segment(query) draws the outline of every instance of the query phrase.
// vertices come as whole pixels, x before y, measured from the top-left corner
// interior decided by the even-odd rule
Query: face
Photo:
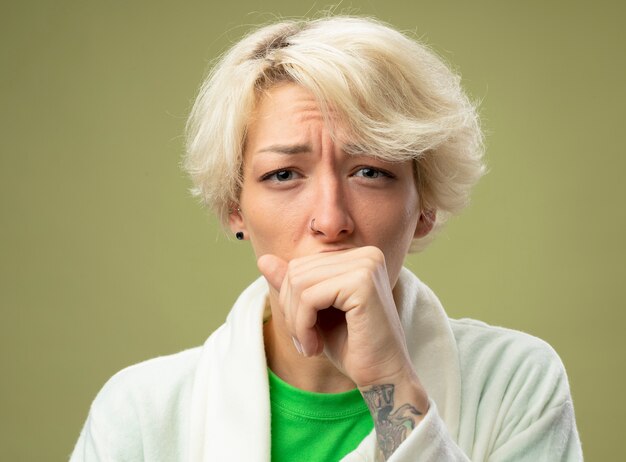
[[[332,140],[319,107],[311,93],[296,84],[286,83],[271,88],[261,99],[249,124],[243,163],[243,182],[238,209],[230,215],[230,226],[233,232],[241,231],[250,239],[257,257],[270,253],[287,260],[315,253],[371,245],[383,250],[391,284],[394,285],[413,238],[427,234],[431,228],[430,220],[421,215],[412,162],[391,163],[363,155],[357,156],[345,154],[345,142]]]

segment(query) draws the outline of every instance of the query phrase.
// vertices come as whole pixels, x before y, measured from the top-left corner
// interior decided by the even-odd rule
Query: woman
[[[482,174],[482,139],[475,110],[461,89],[457,78],[430,50],[384,25],[369,19],[338,17],[310,21],[286,22],[261,28],[231,48],[204,83],[189,120],[186,165],[194,183],[194,192],[217,213],[239,240],[250,240],[263,276],[242,293],[225,323],[202,347],[136,365],[115,375],[97,396],[73,455],[73,460],[278,460],[503,461],[582,460],[567,378],[558,356],[546,343],[528,335],[469,320],[449,320],[434,294],[401,264],[410,249],[422,248],[448,216],[461,210],[468,200],[469,191]]]

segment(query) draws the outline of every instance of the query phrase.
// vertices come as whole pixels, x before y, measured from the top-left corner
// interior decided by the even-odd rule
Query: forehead
[[[278,138],[294,141],[303,141],[299,138],[308,136],[308,132],[313,128],[334,130],[329,124],[335,125],[331,112],[325,120],[323,111],[315,97],[310,91],[294,83],[279,83],[262,93],[250,118],[247,129],[247,142],[254,144],[268,140],[274,140]]]
[[[253,121],[265,115],[274,115],[301,112],[299,111],[321,112],[319,105],[313,93],[299,85],[291,82],[281,82],[263,91],[260,95],[253,114]]]

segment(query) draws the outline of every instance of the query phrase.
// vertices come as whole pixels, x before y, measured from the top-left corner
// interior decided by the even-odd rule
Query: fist
[[[300,352],[307,357],[325,354],[334,365],[360,388],[379,383],[387,382],[391,379],[406,374],[407,367],[412,370],[404,335],[399,319],[382,251],[375,247],[363,247],[347,250],[321,253],[294,259],[287,262],[276,256],[268,254],[258,258],[258,267],[273,289],[278,292],[278,312],[284,317],[284,324]]]

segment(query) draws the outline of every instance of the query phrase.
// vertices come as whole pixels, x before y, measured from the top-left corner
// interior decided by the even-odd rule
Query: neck
[[[263,325],[265,351],[269,368],[279,377],[286,382],[295,387],[303,390],[321,393],[338,393],[355,389],[355,385],[348,377],[341,373],[324,354],[317,357],[304,357],[298,353],[284,324],[282,314],[277,310],[270,294],[272,309],[272,317]]]

